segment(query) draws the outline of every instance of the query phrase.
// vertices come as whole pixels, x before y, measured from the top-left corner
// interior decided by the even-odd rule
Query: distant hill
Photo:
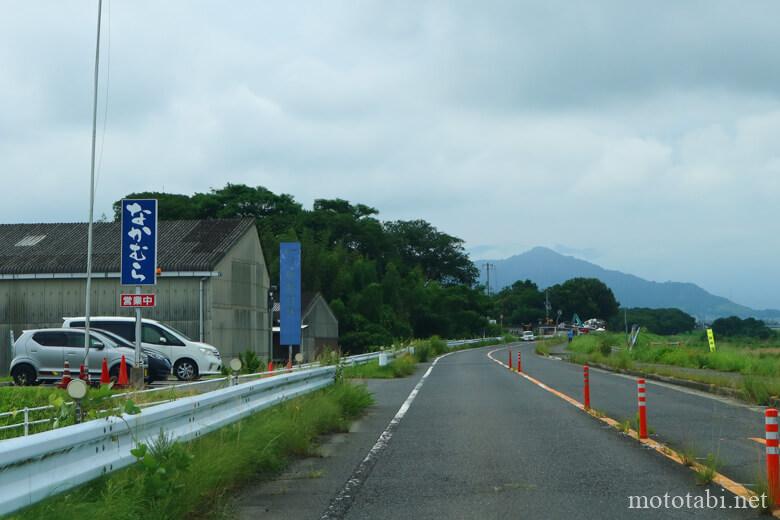
[[[498,290],[519,280],[529,279],[543,289],[575,277],[590,277],[599,279],[611,288],[621,305],[627,307],[678,308],[699,319],[711,320],[720,317],[730,316],[751,317],[772,320],[780,319],[780,310],[756,310],[733,302],[723,297],[714,295],[692,283],[668,282],[655,282],[618,271],[605,269],[595,264],[570,256],[563,255],[544,247],[536,247],[524,253],[501,260],[482,260],[475,262],[482,271],[480,280],[485,281],[484,262],[490,262],[496,266],[495,272],[491,271],[491,288]]]

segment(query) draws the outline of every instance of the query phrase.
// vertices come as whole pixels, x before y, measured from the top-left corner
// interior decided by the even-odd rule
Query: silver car
[[[16,385],[30,385],[47,381],[52,382],[61,379],[66,361],[68,361],[72,377],[78,377],[80,366],[84,361],[85,354],[84,341],[85,331],[76,329],[52,328],[25,331],[14,343],[10,373]],[[96,331],[90,331],[90,345],[88,362],[90,378],[95,381],[100,379],[103,358],[107,361],[110,375],[114,378],[118,376],[122,356],[125,356],[128,372],[135,362],[134,351],[118,344],[107,336]]]

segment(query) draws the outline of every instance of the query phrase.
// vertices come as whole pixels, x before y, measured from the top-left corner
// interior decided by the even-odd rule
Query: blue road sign
[[[280,246],[280,345],[301,345],[301,244],[297,242],[282,242]]]
[[[121,204],[121,285],[156,285],[157,258],[157,199],[122,199]]]

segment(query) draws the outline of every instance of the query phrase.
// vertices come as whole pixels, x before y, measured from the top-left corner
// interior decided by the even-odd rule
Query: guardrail
[[[114,416],[29,435],[29,426],[43,421],[30,421],[29,412],[52,408],[46,406],[5,413],[0,416],[22,413],[25,421],[4,428],[24,428],[24,436],[0,441],[0,515],[31,505],[38,501],[134,463],[135,459],[129,451],[139,443],[148,443],[163,430],[175,441],[188,441],[281,402],[330,385],[334,381],[336,367],[311,363],[291,369],[221,378],[116,395],[115,397],[130,397],[134,394],[189,388],[208,389],[205,393],[140,405],[145,407],[141,414]],[[366,363],[385,356],[389,359],[404,353],[413,353],[413,346],[400,349],[374,352],[341,358],[341,364],[352,365]],[[447,341],[448,347],[452,347],[500,338],[481,338]],[[232,385],[214,390],[214,386]]]
[[[500,340],[503,338],[501,337],[488,337],[486,338],[467,339],[461,340],[451,340],[447,341],[447,346],[450,348],[457,346],[461,346],[464,345],[477,343],[485,341]]]
[[[283,401],[333,384],[336,371],[334,365],[282,374],[275,377],[255,380],[147,408],[140,414],[106,418],[0,442],[0,514],[6,514],[136,462],[130,451],[139,442],[149,443],[163,429],[175,441],[188,441]]]
[[[220,377],[197,381],[157,387],[113,395],[114,398],[124,398],[142,394],[148,394],[158,392],[176,392],[182,390],[196,390],[200,393],[210,392],[229,385],[233,377]],[[31,431],[31,427],[53,422],[48,418],[36,419],[31,415],[54,409],[51,405],[30,408],[24,408],[14,411],[0,413],[0,418],[19,416],[20,421],[15,423],[7,423],[0,426],[0,432],[7,431],[18,431],[20,435],[26,436],[37,432]],[[380,351],[343,357],[340,361],[341,365],[356,365],[370,362],[378,359],[384,354],[388,361],[399,355],[407,353],[412,355],[414,351],[412,345],[401,349]],[[319,361],[295,366],[292,370],[283,368],[273,371],[266,371],[250,374],[242,374],[238,376],[239,381],[279,375],[322,366]],[[489,340],[497,340],[502,338],[481,338],[462,340],[451,340],[446,342],[449,348],[466,344],[471,344]],[[151,406],[160,402],[167,402],[177,399],[173,398],[151,403],[144,403],[137,405],[142,408]],[[8,439],[0,439],[1,442]]]

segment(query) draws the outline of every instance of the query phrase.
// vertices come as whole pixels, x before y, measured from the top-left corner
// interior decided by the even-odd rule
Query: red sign
[[[155,298],[156,294],[121,294],[120,299],[120,307],[154,307],[156,302]]]

